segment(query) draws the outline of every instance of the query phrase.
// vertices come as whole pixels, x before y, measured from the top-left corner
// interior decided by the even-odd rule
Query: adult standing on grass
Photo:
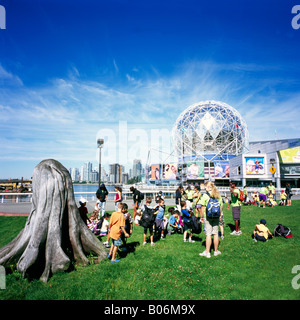
[[[229,204],[228,202],[227,209],[228,211],[230,207],[230,205],[232,206],[232,210],[233,218],[235,225],[235,230],[229,234],[234,235],[241,235],[242,233],[242,231],[240,229],[240,222],[241,206],[242,202],[239,200],[240,194],[240,192],[238,188],[236,188],[235,184],[231,184],[230,193],[231,191],[231,200]]]
[[[105,212],[106,202],[108,195],[109,194],[107,189],[106,188],[105,184],[101,184],[99,188],[96,193],[96,196],[98,200],[97,202],[98,212],[98,219],[99,219],[104,216]]]
[[[261,204],[263,204],[263,208],[265,208],[265,203],[266,203],[269,192],[270,191],[266,188],[268,187],[262,186],[260,190],[259,197],[259,206],[260,208]]]
[[[223,215],[223,204],[221,196],[215,185],[210,180],[204,184],[206,192],[202,197],[200,201],[201,205],[202,205],[200,213],[200,222],[205,223],[206,237],[206,250],[199,254],[208,258],[211,258],[210,250],[212,242],[212,235],[214,238],[214,257],[222,253],[218,250],[219,242],[218,232],[219,230],[219,224]],[[206,218],[204,221],[204,214],[210,204],[211,199],[215,199],[214,204],[214,208],[216,209],[216,213],[215,217],[210,217],[207,211],[206,214]]]
[[[114,202],[115,202],[115,211],[117,211],[117,207],[118,203],[122,202],[123,198],[122,200],[122,188],[118,186],[116,186],[115,189],[116,194]]]
[[[287,184],[286,187],[285,192],[287,196],[286,198],[287,202],[286,204],[287,206],[291,206],[291,202],[292,192],[290,185],[291,184]]]
[[[273,197],[273,200],[276,201],[276,191],[275,187],[272,183],[271,181],[268,187],[268,190],[272,193]]]

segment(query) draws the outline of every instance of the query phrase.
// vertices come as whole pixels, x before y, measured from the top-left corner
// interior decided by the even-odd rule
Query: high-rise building
[[[137,177],[140,178],[142,174],[142,165],[141,160],[137,159],[134,159],[133,162],[133,174],[132,172],[133,177]]]
[[[128,173],[123,172],[122,175],[122,182],[123,184],[127,184],[129,179],[128,177]]]
[[[82,181],[86,181],[86,176],[85,167],[83,164],[80,169],[80,179],[81,183]]]
[[[98,171],[94,170],[90,173],[90,179],[89,181],[93,183],[96,182],[98,182],[99,178],[99,174]]]
[[[113,183],[121,183],[121,167],[120,165],[116,163],[117,164],[111,164],[110,167],[110,182]]]
[[[72,168],[70,169],[71,171],[71,175],[72,181],[79,181],[80,175],[78,168]]]
[[[81,165],[80,174],[80,181],[95,182],[99,181],[98,180],[98,172],[97,170],[93,170],[93,166],[91,162],[86,162],[82,167]]]

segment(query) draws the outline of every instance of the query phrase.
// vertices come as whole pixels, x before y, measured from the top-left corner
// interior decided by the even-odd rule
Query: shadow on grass
[[[230,229],[232,233],[235,229],[235,225],[230,223],[227,223],[226,226],[228,226]]]
[[[133,253],[135,252],[135,248],[140,245],[140,242],[139,241],[135,241],[135,242],[126,243],[126,245],[122,245],[122,249],[119,253],[120,258],[125,258],[128,254]]]

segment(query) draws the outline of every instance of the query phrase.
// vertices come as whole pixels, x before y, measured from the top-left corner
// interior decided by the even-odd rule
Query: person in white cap
[[[79,209],[78,207],[81,216],[85,224],[87,224],[87,220],[88,221],[90,222],[90,221],[87,215],[88,213],[88,211],[86,205],[87,200],[83,198],[81,198],[79,202],[80,206]]]

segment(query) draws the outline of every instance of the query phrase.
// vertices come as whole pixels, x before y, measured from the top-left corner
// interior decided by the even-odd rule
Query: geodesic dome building
[[[204,101],[192,105],[182,112],[177,119],[172,132],[175,151],[178,156],[193,159],[198,158],[202,159],[207,155],[210,159],[212,154],[216,157],[225,158],[243,153],[249,148],[249,136],[247,126],[245,121],[236,109],[223,102],[211,101]]]
[[[182,112],[177,119],[172,131],[174,150],[178,158],[179,165],[183,165],[182,169],[186,168],[187,174],[183,173],[188,180],[217,177],[218,178],[230,178],[226,172],[229,167],[229,160],[232,158],[249,150],[249,136],[246,122],[236,109],[225,103],[216,101],[209,100],[200,102],[192,105]]]

